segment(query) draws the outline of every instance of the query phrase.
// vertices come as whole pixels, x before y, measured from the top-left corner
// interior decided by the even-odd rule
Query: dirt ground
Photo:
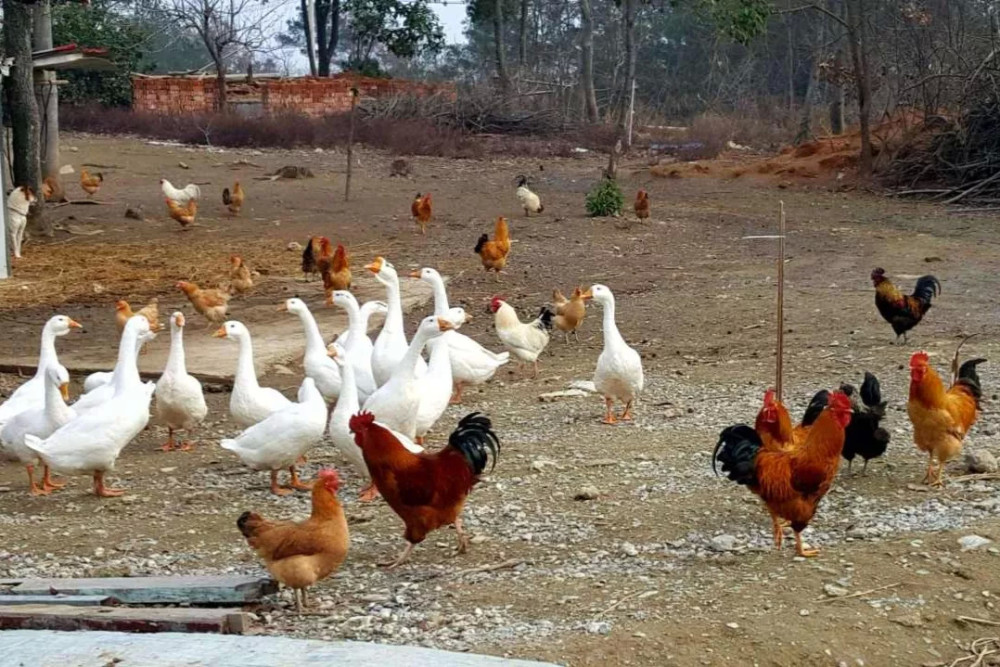
[[[656,178],[643,168],[626,169],[622,181],[629,198],[639,187],[649,190],[654,212],[650,222],[585,218],[583,200],[605,162],[598,156],[544,161],[415,159],[413,179],[388,179],[390,156],[361,151],[349,204],[343,201],[344,157],[332,152],[207,151],[121,139],[70,137],[64,160],[114,165],[98,197],[108,206],[68,206],[52,211],[61,226],[104,230],[95,236],[60,232],[52,242],[29,244],[12,280],[0,287],[4,353],[35,349],[42,321],[56,310],[85,322],[87,336],[106,337],[109,358],[114,355],[113,300],[159,296],[161,313],[191,309],[171,285],[179,278],[220,279],[229,253],[240,252],[265,274],[248,304],[276,303],[293,290],[315,305],[323,299],[319,283],[295,283],[299,258],[286,245],[320,233],[348,246],[356,269],[379,253],[403,270],[432,265],[451,278],[449,296],[476,317],[462,331],[499,350],[485,304],[499,293],[526,316],[548,300],[552,288],[603,283],[615,291],[620,331],[642,353],[648,384],[634,425],[602,426],[597,396],[542,403],[538,395],[590,377],[602,344],[599,311],[591,310],[576,344],[554,336],[537,381],[512,368],[447,412],[430,444],[442,443],[454,422],[468,410],[489,412],[504,443],[497,469],[470,495],[465,522],[475,538],[467,556],[453,557],[454,533],[442,530],[417,548],[411,563],[389,573],[375,567],[403,547],[401,523],[384,503],[358,504],[359,477],[329,445],[312,452],[307,475],[330,463],[342,471],[353,549],[342,571],[316,588],[317,609],[307,617],[288,612],[289,594],[258,610],[259,631],[319,638],[387,641],[585,665],[953,665],[1000,624],[1000,501],[996,479],[963,479],[936,491],[919,485],[927,461],[914,448],[905,410],[908,356],[923,347],[943,372],[961,334],[983,331],[962,353],[1000,360],[996,331],[1000,262],[994,219],[864,193],[776,187],[743,180]],[[131,491],[124,499],[98,501],[82,477],[51,497],[29,498],[20,467],[0,468],[0,577],[261,571],[234,525],[243,508],[283,518],[308,513],[306,495],[277,499],[267,494],[265,475],[251,472],[218,446],[218,438],[234,433],[224,393],[209,393],[210,416],[194,453],[161,453],[165,429],[154,424],[122,452],[114,480]],[[842,471],[805,537],[822,554],[808,561],[771,549],[768,517],[748,491],[712,475],[709,456],[721,427],[754,418],[765,388],[773,382],[775,242],[742,237],[774,233],[779,199],[788,209],[785,394],[797,415],[815,390],[877,373],[889,404],[890,451],[863,476]],[[877,265],[908,290],[918,275],[934,273],[944,290],[905,348],[891,345],[893,334],[875,311],[869,273]],[[200,183],[206,199],[196,228],[183,233],[164,213],[157,180]],[[514,244],[502,283],[484,274],[472,246],[500,213],[509,217]],[[987,399],[965,448],[999,451],[998,372],[989,364],[980,368]],[[547,210],[531,220],[520,216],[512,179],[528,173]],[[417,191],[433,193],[436,217],[423,237],[409,218],[409,203]],[[244,214],[231,220],[219,201],[220,189],[238,177],[248,190]],[[285,163],[310,166],[317,178],[299,181],[255,181]],[[270,375],[263,382],[293,392],[299,376]],[[994,542],[963,552],[958,539],[974,533]],[[142,204],[147,221],[125,220],[124,207]],[[573,499],[588,484],[601,492],[593,501]],[[5,395],[20,380],[0,376]],[[408,332],[424,312],[407,313]],[[948,473],[963,475],[960,461]]]

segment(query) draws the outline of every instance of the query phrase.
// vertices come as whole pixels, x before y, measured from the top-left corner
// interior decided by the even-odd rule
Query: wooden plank
[[[0,595],[0,606],[6,606],[36,604],[51,604],[75,606],[108,606],[118,603],[115,599],[109,596],[75,595],[60,595]]]
[[[34,605],[0,606],[0,630],[30,629],[75,631],[80,630],[96,630],[146,633],[169,632],[192,633],[228,633],[243,632],[248,626],[248,620],[243,613],[222,609],[93,607],[78,607],[62,605],[36,604]]]
[[[57,593],[68,595],[92,595],[112,597],[124,604],[168,604],[177,603],[242,605],[278,591],[278,584],[271,579],[252,576],[177,576],[169,577],[103,578],[93,579],[27,579],[7,593],[15,595],[43,595]]]
[[[175,667],[179,665],[222,667],[328,667],[345,665],[404,665],[408,667],[555,667],[546,663],[406,646],[344,641],[307,640],[276,636],[179,635],[171,633],[149,634],[130,634],[100,631],[75,633],[69,632],[16,630],[2,633],[2,641],[5,655],[15,656],[21,665],[71,665],[75,667],[105,667],[110,664],[126,667]]]

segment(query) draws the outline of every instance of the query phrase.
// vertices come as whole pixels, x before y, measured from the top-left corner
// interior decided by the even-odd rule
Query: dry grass
[[[174,283],[179,280],[193,281],[204,287],[214,287],[228,283],[230,250],[223,246],[176,241],[149,241],[126,244],[67,242],[28,246],[23,259],[14,263],[13,279],[0,282],[0,312],[24,307],[55,306],[67,303],[80,304],[107,304],[121,298],[139,302],[174,290]],[[298,276],[300,253],[277,251],[273,241],[240,242],[239,251],[251,269],[272,276]]]

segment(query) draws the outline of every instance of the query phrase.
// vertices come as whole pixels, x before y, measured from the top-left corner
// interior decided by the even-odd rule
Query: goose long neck
[[[383,326],[393,331],[403,331],[403,317],[400,292],[400,287],[398,278],[387,278],[384,283],[387,291],[387,312],[385,322]]]
[[[446,315],[449,309],[449,303],[443,279],[437,275],[432,282],[434,305],[434,315],[438,317],[442,317]]]
[[[429,339],[429,335],[426,331],[422,331],[418,329],[411,341],[404,356],[401,361],[399,367],[408,374],[415,377],[416,373],[416,368],[423,348]]]
[[[235,383],[238,384],[246,384],[253,388],[259,388],[253,360],[253,349],[252,340],[247,336],[241,336],[239,339],[239,353]]]
[[[307,349],[323,351],[325,355],[325,347],[317,324],[313,315],[308,310],[303,310],[299,315],[305,331]]]
[[[617,327],[615,317],[615,301],[612,299],[603,304],[603,331],[606,343],[617,342],[624,341]]]
[[[334,410],[339,415],[345,413],[352,415],[358,412],[360,408],[353,366],[349,363],[346,363],[340,367],[342,381],[342,386]]]
[[[179,327],[175,327],[172,332],[171,339],[171,344],[166,368],[175,372],[182,372],[186,370],[186,366],[185,353],[183,343],[183,328]]]
[[[44,403],[44,409],[47,415],[54,416],[58,412],[60,408],[65,406],[59,387],[46,377]]]
[[[367,335],[367,320],[363,318],[360,310],[357,304],[349,303],[345,307],[349,321],[348,330],[351,332],[352,336],[357,334],[362,335]]]
[[[140,383],[137,362],[138,351],[140,346],[137,333],[133,331],[126,331],[121,340],[118,357],[113,376],[114,388],[116,396],[123,394],[131,388]]]
[[[36,373],[36,376],[43,376],[45,368],[57,361],[57,355],[55,345],[56,334],[47,324],[43,329],[41,337],[41,341],[38,365]]]

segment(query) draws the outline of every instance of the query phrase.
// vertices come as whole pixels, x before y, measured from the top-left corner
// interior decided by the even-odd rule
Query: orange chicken
[[[229,275],[230,279],[229,292],[230,295],[243,294],[251,289],[254,285],[251,272],[240,255],[231,255],[230,260],[230,271]]]
[[[115,316],[117,329],[120,335],[129,319],[135,315],[141,315],[146,318],[149,324],[151,332],[157,332],[160,328],[160,323],[158,317],[158,298],[153,298],[148,304],[137,312],[133,311],[128,301],[124,300],[118,300],[115,306],[116,312]]]
[[[222,195],[223,202],[227,207],[229,211],[232,215],[237,215],[240,213],[244,200],[245,195],[240,183],[236,181],[231,191],[228,187],[224,189]]]
[[[86,168],[81,169],[80,178],[80,184],[82,189],[90,196],[96,194],[102,185],[104,180],[103,174],[98,172],[93,175],[91,175]]]
[[[44,179],[43,181],[41,190],[43,195],[44,201],[65,201],[65,195],[61,184],[57,178],[50,176]]]
[[[982,358],[966,361],[958,371],[956,381],[946,390],[938,374],[929,364],[929,355],[921,351],[913,354],[910,363],[911,380],[907,407],[910,420],[913,425],[914,442],[919,450],[929,455],[928,468],[923,482],[938,486],[943,485],[943,473],[946,463],[960,453],[964,439],[978,417],[982,390],[976,367],[987,360]],[[938,469],[934,475],[935,463]]]
[[[343,245],[338,244],[330,264],[324,264],[322,275],[327,303],[332,303],[332,293],[340,290],[349,290],[352,284],[352,276],[349,264],[349,258]]]
[[[297,611],[308,605],[307,588],[337,571],[346,558],[350,543],[348,525],[341,505],[337,497],[340,481],[335,469],[325,469],[320,471],[312,489],[312,508],[310,517],[302,522],[270,521],[253,512],[244,512],[237,521],[237,527],[260,558],[272,576],[286,586],[294,589]]]
[[[193,224],[195,220],[197,212],[197,199],[190,199],[186,205],[181,205],[171,199],[165,199],[168,209],[170,217],[181,224],[182,229],[186,230],[188,226]]]
[[[505,218],[501,216],[496,220],[493,240],[489,240],[488,235],[484,233],[480,236],[474,249],[476,253],[480,255],[483,266],[488,271],[494,271],[498,281],[500,272],[504,269],[511,247],[511,241],[507,222]]]
[[[650,203],[647,192],[644,190],[640,189],[637,194],[634,204],[634,210],[636,215],[640,220],[649,218],[650,214]]]
[[[302,260],[302,271],[305,275],[306,279],[313,275],[322,273],[322,267],[329,263],[331,256],[331,244],[328,238],[321,236],[313,236],[308,241],[303,251]]]
[[[202,289],[196,283],[181,281],[176,283],[176,287],[184,292],[190,302],[197,312],[204,316],[212,324],[220,324],[225,320],[228,309],[229,294],[219,289]]]
[[[426,233],[426,224],[430,221],[432,214],[432,203],[430,194],[422,195],[418,191],[411,205],[411,214],[415,221],[420,227],[422,235]]]
[[[586,315],[586,300],[592,298],[592,294],[588,289],[585,293],[580,287],[576,287],[570,299],[566,299],[559,289],[553,290],[553,306],[556,312],[552,322],[556,328],[563,332],[567,343],[569,342],[569,335],[571,332],[579,343],[577,330]]]

